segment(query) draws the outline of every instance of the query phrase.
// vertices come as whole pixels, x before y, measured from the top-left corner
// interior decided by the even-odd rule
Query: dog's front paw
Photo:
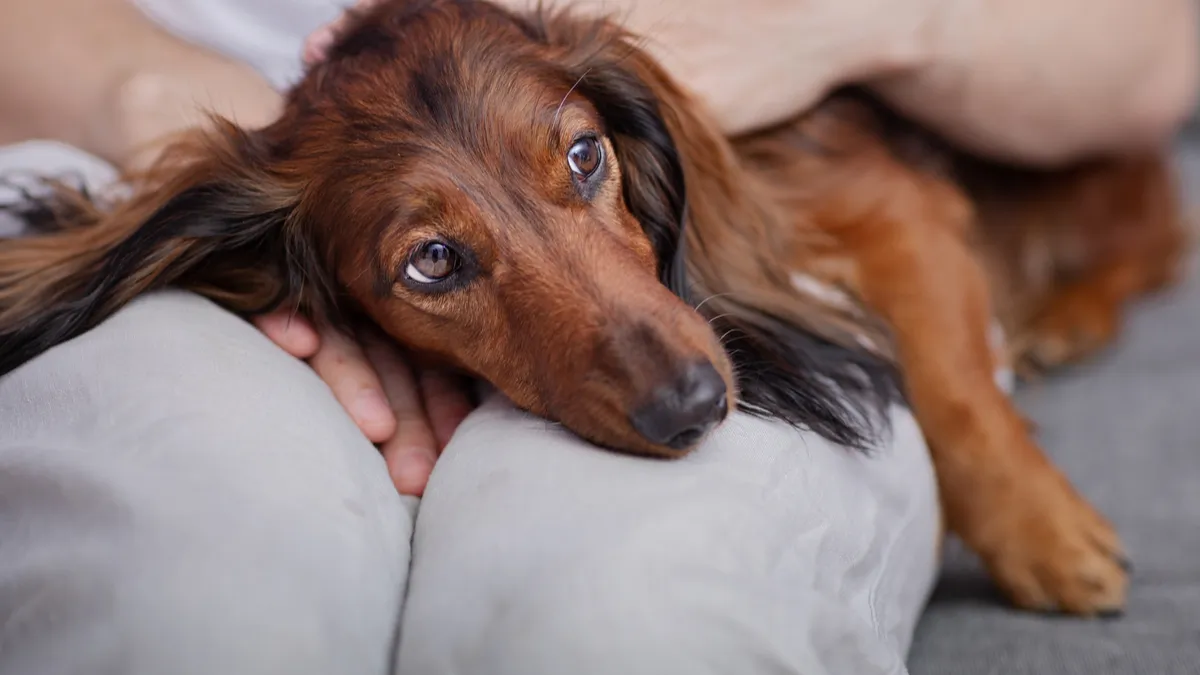
[[[1038,476],[1037,483],[1013,492],[1000,511],[993,514],[986,526],[987,540],[977,548],[994,579],[1017,607],[1042,611],[1058,611],[1085,616],[1114,614],[1123,610],[1128,582],[1128,566],[1123,547],[1113,527],[1056,474]]]
[[[1052,300],[1014,341],[1015,360],[1018,372],[1023,376],[1030,376],[1085,359],[1112,342],[1118,331],[1120,305],[1098,290],[1086,286],[1066,291]]]

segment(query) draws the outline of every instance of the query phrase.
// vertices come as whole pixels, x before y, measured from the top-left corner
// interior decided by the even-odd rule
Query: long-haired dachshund
[[[1122,608],[1127,580],[1118,535],[1045,457],[995,375],[1011,367],[1045,369],[1089,354],[1115,337],[1124,301],[1176,277],[1185,243],[1168,167],[1158,155],[1100,162],[1048,174],[997,167],[953,151],[861,94],[846,91],[776,128],[731,140],[617,25],[548,12],[515,15],[480,0],[395,0],[357,17],[328,57],[291,90],[282,118],[261,131],[220,123],[218,132],[181,138],[154,171],[129,179],[130,196],[101,205],[66,187],[17,207],[40,232],[0,244],[0,374],[90,329],[140,294],[169,285],[189,289],[247,316],[288,304],[322,322],[348,327],[367,320],[418,356],[485,379],[525,410],[557,421],[598,445],[637,454],[677,456],[696,446],[734,407],[806,428],[849,448],[873,445],[894,402],[910,405],[931,447],[947,525],[980,556],[1016,606],[1092,615]]]

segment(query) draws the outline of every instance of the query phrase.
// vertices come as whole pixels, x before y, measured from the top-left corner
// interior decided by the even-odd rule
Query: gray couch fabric
[[[1200,263],[1194,255],[1191,276],[1185,284],[1136,305],[1121,343],[1094,361],[1017,391],[1019,404],[1039,426],[1045,448],[1085,494],[1114,521],[1130,551],[1134,568],[1126,615],[1118,619],[1092,621],[1034,616],[1005,608],[974,559],[956,545],[949,546],[941,579],[917,632],[909,660],[912,675],[1110,675],[1179,675],[1200,673]],[[1200,210],[1200,139],[1200,132],[1183,142],[1178,153],[1186,194],[1193,216]]]

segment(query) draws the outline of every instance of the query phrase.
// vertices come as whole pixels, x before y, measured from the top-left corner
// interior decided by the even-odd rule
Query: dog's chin
[[[696,431],[674,441],[670,444],[659,444],[650,442],[638,435],[632,428],[624,427],[615,433],[611,428],[602,430],[577,428],[568,423],[559,421],[563,427],[585,441],[604,450],[635,457],[664,460],[678,459],[687,456],[702,447],[728,420],[730,416],[727,412],[724,417],[707,428]]]
[[[656,460],[673,460],[682,458],[697,450],[712,433],[711,431],[697,437],[694,441],[680,447],[652,444],[644,442],[614,441],[606,441],[595,437],[591,438],[578,434],[582,438],[598,448],[619,454],[640,458]]]
[[[594,417],[581,424],[574,422],[568,414],[567,420],[561,416],[539,412],[536,408],[517,405],[515,406],[530,414],[561,426],[562,430],[569,433],[585,443],[599,450],[635,457],[655,459],[675,459],[685,456],[704,443],[711,431],[688,440],[687,444],[677,447],[651,443],[640,437],[633,429],[617,425],[609,426],[597,425]]]

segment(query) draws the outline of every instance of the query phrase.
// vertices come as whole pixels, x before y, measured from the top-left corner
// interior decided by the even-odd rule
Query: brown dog
[[[1088,354],[1114,338],[1124,300],[1172,280],[1184,242],[1167,168],[1161,157],[1110,161],[1042,175],[997,167],[954,153],[860,94],[839,93],[806,115],[767,131],[731,141],[616,25],[555,14],[516,16],[479,0],[396,0],[365,14],[291,93],[282,119],[260,131],[219,124],[219,133],[183,139],[150,175],[132,178],[133,197],[99,209],[68,190],[24,214],[56,229],[0,245],[0,373],[86,331],[140,294],[167,285],[189,288],[247,315],[289,303],[318,321],[350,326],[368,320],[418,355],[488,380],[519,405],[607,448],[674,457],[698,444],[735,404],[858,448],[876,441],[882,408],[904,394],[930,442],[948,526],[979,554],[1017,605],[1087,614],[1120,609],[1126,585],[1121,546],[1111,526],[1081,498],[1042,453],[993,375],[1010,366],[1050,367]],[[998,322],[1015,351],[992,339]]]

